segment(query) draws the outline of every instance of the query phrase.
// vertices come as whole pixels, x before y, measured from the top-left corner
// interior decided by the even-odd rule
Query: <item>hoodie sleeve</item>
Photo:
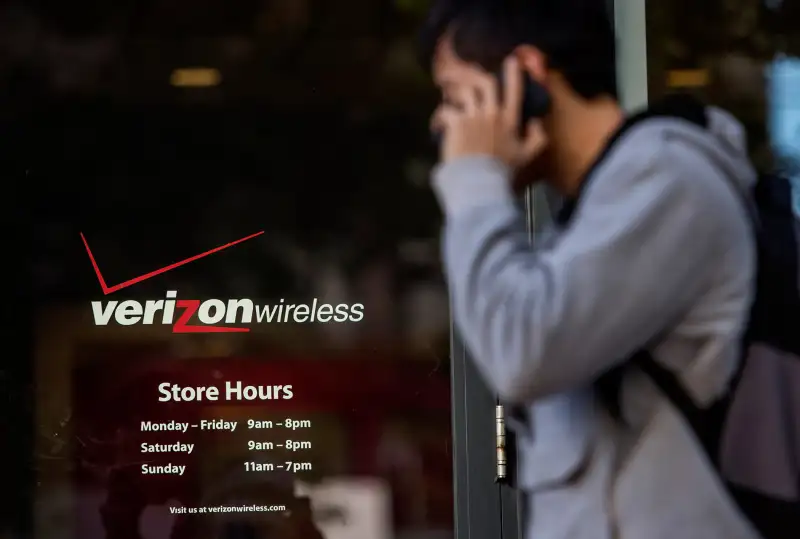
[[[569,228],[549,250],[538,252],[529,245],[524,215],[511,191],[508,169],[490,157],[476,156],[441,165],[434,172],[434,188],[447,216],[442,247],[455,324],[485,379],[500,397],[510,402],[520,402],[587,384],[652,339],[682,315],[709,282],[718,226],[713,216],[714,205],[704,202],[700,181],[658,164],[655,157],[639,156],[638,164],[618,168],[617,173],[592,180]]]

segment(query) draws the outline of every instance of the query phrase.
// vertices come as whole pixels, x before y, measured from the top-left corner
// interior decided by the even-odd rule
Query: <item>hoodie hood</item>
[[[691,97],[683,96],[674,96],[656,104],[648,110],[633,117],[632,122],[639,123],[649,118],[660,118],[664,129],[674,139],[683,140],[705,154],[723,169],[729,179],[734,181],[738,187],[744,191],[752,190],[757,178],[757,174],[750,161],[748,153],[746,132],[743,126],[732,114],[717,107],[706,106]]]
[[[748,157],[746,132],[742,124],[731,114],[721,109],[705,105],[690,96],[676,95],[654,103],[644,110],[629,117],[611,138],[587,174],[576,199],[565,201],[557,219],[562,225],[570,219],[580,197],[594,171],[630,130],[646,122],[674,141],[683,142],[694,150],[702,152],[722,170],[730,182],[744,195],[750,192],[757,180],[757,174]]]

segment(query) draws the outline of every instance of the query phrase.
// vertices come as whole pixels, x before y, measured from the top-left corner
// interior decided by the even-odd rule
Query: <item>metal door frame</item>
[[[484,539],[488,537],[500,537],[502,527],[501,494],[500,486],[495,483],[495,397],[485,385],[457,331],[453,328],[451,336],[452,431],[453,439],[453,452],[454,538],[459,539]]]

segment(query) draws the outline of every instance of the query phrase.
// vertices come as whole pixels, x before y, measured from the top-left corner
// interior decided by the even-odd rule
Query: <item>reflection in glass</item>
[[[794,181],[794,210],[800,215],[800,91],[800,3],[792,1],[748,0],[716,0],[705,2],[678,0],[674,2],[660,2],[649,0],[647,6],[648,91],[652,100],[671,92],[691,92],[732,112],[746,127],[751,158],[761,172],[777,171]]]

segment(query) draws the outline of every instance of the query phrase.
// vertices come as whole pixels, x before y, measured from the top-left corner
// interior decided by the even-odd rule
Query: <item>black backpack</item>
[[[614,415],[620,418],[619,393],[623,372],[631,363],[641,369],[684,416],[739,507],[765,539],[795,539],[800,532],[800,257],[798,246],[800,235],[800,219],[793,213],[790,181],[778,175],[765,174],[760,177],[752,193],[741,193],[741,198],[752,217],[758,252],[756,293],[742,347],[742,360],[725,397],[708,408],[700,409],[682,386],[675,374],[654,361],[647,351],[637,352],[629,362],[605,374],[597,384],[598,393]],[[706,109],[691,105],[682,109],[690,113],[676,115],[703,124]],[[656,107],[629,120],[627,126],[655,116],[676,116]]]

